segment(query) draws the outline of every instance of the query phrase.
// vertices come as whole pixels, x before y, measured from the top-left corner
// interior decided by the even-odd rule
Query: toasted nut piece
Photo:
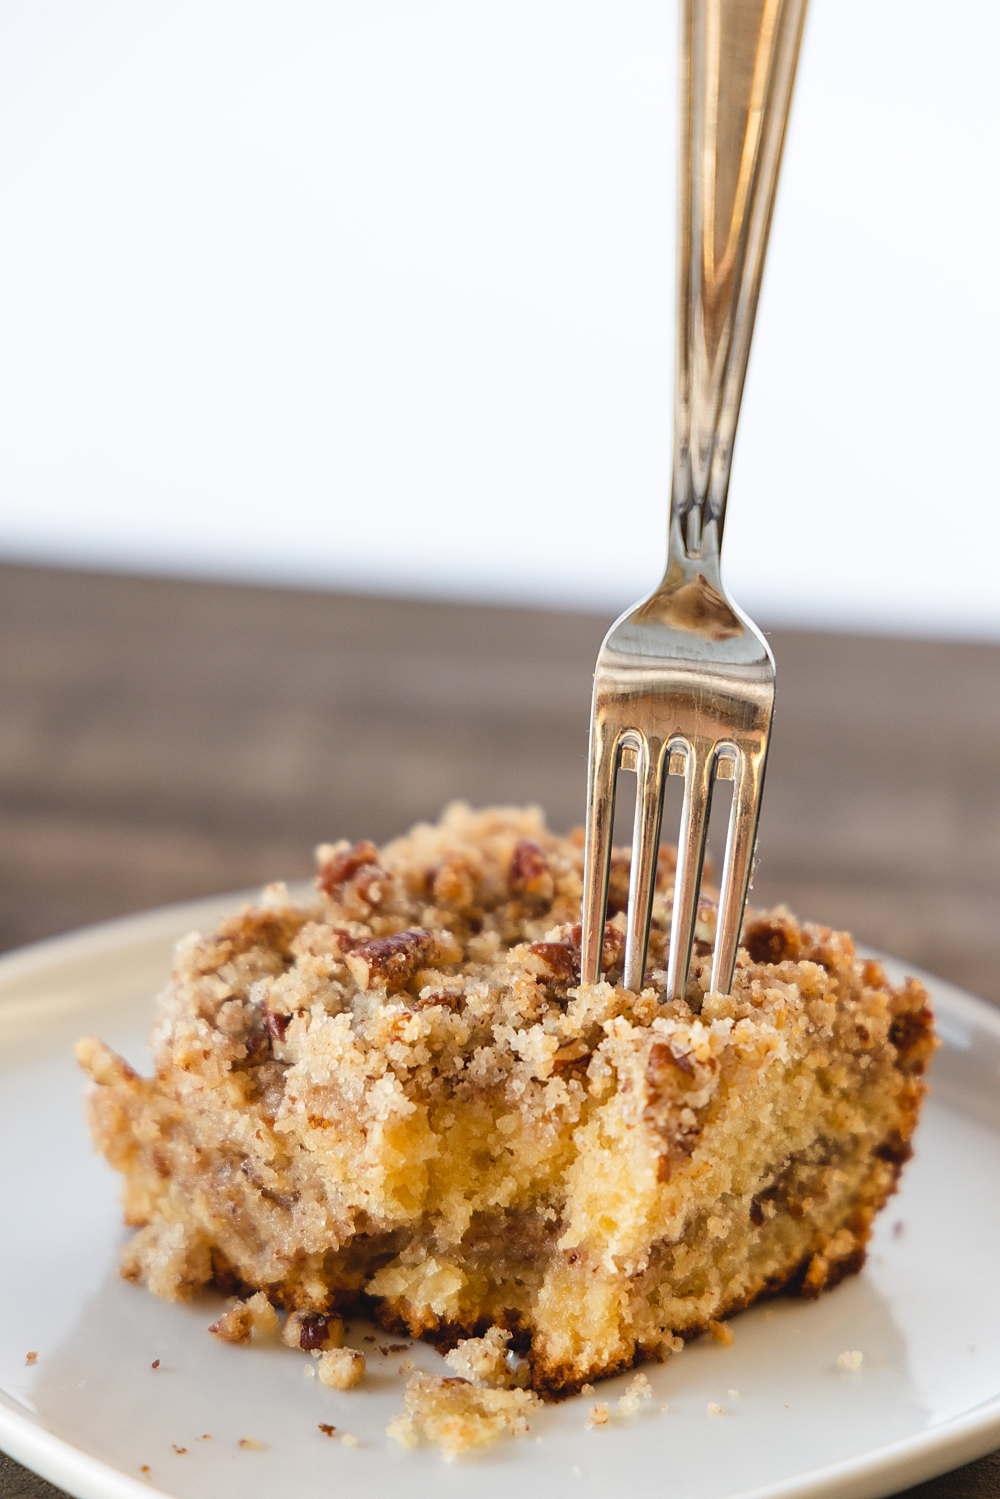
[[[540,845],[534,839],[524,838],[515,843],[508,871],[508,886],[512,894],[532,904],[551,905],[554,893],[554,883],[546,855]]]
[[[325,893],[333,897],[338,895],[346,882],[364,866],[378,864],[378,851],[375,845],[366,839],[350,845],[346,840],[335,845],[321,845],[316,852],[319,868],[317,879],[318,886]]]
[[[393,989],[403,988],[418,971],[432,962],[438,949],[434,934],[422,928],[412,928],[386,937],[373,939],[348,954],[345,961],[352,976],[362,990],[377,986]]]
[[[286,1345],[306,1352],[323,1351],[343,1346],[344,1324],[339,1315],[299,1311],[294,1311],[287,1318],[281,1337]]]

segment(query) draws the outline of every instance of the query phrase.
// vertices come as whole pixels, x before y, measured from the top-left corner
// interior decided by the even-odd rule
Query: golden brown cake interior
[[[122,1270],[165,1298],[187,1299],[208,1283],[246,1295],[260,1289],[278,1306],[320,1313],[371,1305],[383,1323],[448,1345],[496,1326],[510,1330],[538,1391],[559,1395],[646,1357],[660,1357],[716,1320],[783,1286],[813,1296],[861,1266],[872,1219],[894,1188],[916,1121],[933,1038],[926,992],[912,980],[895,989],[877,963],[859,960],[847,935],[796,921],[787,911],[748,915],[731,995],[707,993],[716,906],[703,898],[687,1001],[663,999],[674,860],[661,855],[646,989],[638,995],[620,988],[628,853],[615,854],[603,983],[578,984],[582,838],[550,834],[536,809],[471,811],[460,804],[378,852],[371,843],[323,847],[315,896],[296,901],[279,885],[212,934],[183,941],[154,1027],[155,1076],[144,1079],[95,1039],[81,1042],[94,1141],[123,1176],[126,1221],[136,1227]]]

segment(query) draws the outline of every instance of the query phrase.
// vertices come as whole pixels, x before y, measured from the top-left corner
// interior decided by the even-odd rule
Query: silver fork
[[[710,986],[729,992],[752,869],[774,696],[774,661],[764,637],[727,595],[720,574],[720,556],[732,453],[804,15],[807,0],[683,0],[677,333],[673,472],[666,571],[659,587],[612,626],[598,656],[592,707],[583,907],[582,980],[600,979],[617,772],[622,768],[636,771],[637,785],[623,980],[627,989],[639,992],[644,981],[666,774],[685,777],[667,973],[668,996],[683,997],[687,987],[714,781],[734,781]]]

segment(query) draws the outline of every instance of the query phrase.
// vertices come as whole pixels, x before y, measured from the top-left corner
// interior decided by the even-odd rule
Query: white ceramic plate
[[[478,1458],[444,1464],[435,1449],[404,1453],[383,1432],[401,1405],[400,1353],[381,1356],[366,1325],[352,1330],[370,1356],[370,1376],[359,1390],[338,1394],[301,1375],[308,1360],[284,1347],[233,1348],[205,1335],[221,1297],[177,1308],[118,1278],[115,1265],[122,1238],[115,1177],[88,1147],[71,1044],[80,1033],[97,1032],[142,1066],[154,993],[167,973],[172,940],[237,904],[231,897],[146,914],[49,941],[0,958],[0,1446],[80,1499],[160,1493],[182,1499],[254,1499],[292,1493],[305,1499],[344,1485],[382,1499],[404,1487],[411,1499],[476,1490],[481,1499],[508,1499],[512,1486],[547,1499],[614,1493],[720,1499],[738,1495],[873,1499],[975,1458],[1000,1444],[1000,1192],[1000,1014],[940,982],[929,980],[945,1045],[933,1064],[933,1089],[900,1193],[882,1216],[865,1271],[813,1305],[779,1300],[740,1315],[730,1349],[706,1339],[649,1372],[656,1396],[636,1418],[585,1431],[589,1401],[581,1396],[541,1412],[526,1438],[503,1441]],[[417,1345],[412,1356],[426,1370],[445,1368],[433,1350]],[[357,1437],[353,1449],[319,1432],[321,1421]],[[857,1349],[864,1355],[859,1371],[837,1369],[838,1354]],[[614,1399],[629,1381],[627,1375],[601,1387],[601,1399]]]

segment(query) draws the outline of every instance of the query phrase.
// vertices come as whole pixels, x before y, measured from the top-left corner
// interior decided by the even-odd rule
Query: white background
[[[4,0],[0,27],[0,555],[78,564],[616,610],[657,580],[662,558],[669,469],[677,0]],[[972,0],[812,0],[736,457],[727,538],[727,571],[735,596],[765,622],[1000,638],[995,426],[1000,295],[997,289],[1000,6]]]

